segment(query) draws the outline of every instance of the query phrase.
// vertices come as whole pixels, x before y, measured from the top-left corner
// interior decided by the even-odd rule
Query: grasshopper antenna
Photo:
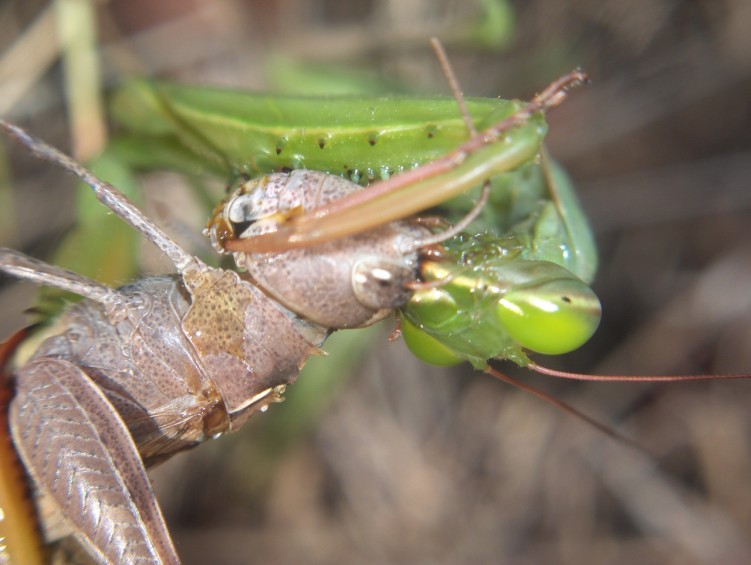
[[[186,251],[140,211],[138,207],[113,186],[99,179],[92,173],[70,157],[31,136],[22,129],[0,118],[0,126],[23,145],[37,158],[53,163],[74,174],[91,187],[99,201],[152,242],[170,259],[180,273],[184,274],[205,267],[201,261]]]

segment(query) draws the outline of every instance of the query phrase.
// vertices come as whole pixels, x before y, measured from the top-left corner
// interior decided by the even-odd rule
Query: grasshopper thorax
[[[303,249],[294,249],[281,253],[254,254],[242,252],[233,253],[237,266],[247,271],[262,289],[292,311],[309,321],[331,328],[346,328],[366,326],[387,316],[392,310],[405,304],[411,294],[406,285],[416,279],[418,261],[415,242],[428,235],[426,229],[406,221],[398,221],[381,226],[373,230]],[[286,221],[363,188],[338,176],[307,170],[298,170],[290,173],[276,173],[243,183],[218,206],[208,225],[207,232],[216,248],[222,252],[224,241],[237,238],[244,239],[274,231]]]

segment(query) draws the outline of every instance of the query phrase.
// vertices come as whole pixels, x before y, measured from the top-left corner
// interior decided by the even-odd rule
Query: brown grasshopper
[[[344,237],[327,237],[308,249],[290,245],[283,255],[268,253],[250,259],[236,249],[235,260],[249,270],[247,274],[211,267],[184,250],[114,187],[102,181],[72,159],[32,137],[19,128],[0,119],[0,125],[38,157],[61,166],[87,183],[101,202],[160,249],[178,271],[175,275],[149,278],[115,289],[9,249],[0,248],[0,270],[14,276],[75,293],[86,299],[70,308],[47,330],[41,346],[14,372],[15,394],[9,406],[9,424],[13,443],[33,484],[38,507],[44,510],[47,541],[72,535],[98,563],[179,563],[145,469],[201,442],[239,428],[255,413],[281,400],[286,386],[295,380],[307,357],[318,352],[331,330],[369,326],[405,304],[418,277],[418,250],[427,243],[434,244],[455,235],[455,228],[436,234],[424,225],[400,218],[424,208],[396,210],[396,215],[364,231],[350,229]],[[314,171],[271,174],[244,186],[218,207],[208,231],[217,248],[252,222],[255,238],[273,235],[290,216],[305,217],[312,211],[359,196],[360,187],[342,178]],[[501,133],[562,102],[568,88],[581,82],[585,75],[576,71],[556,81],[528,105],[440,159],[381,183],[378,188],[393,192],[414,181],[460,167],[469,156],[497,140]],[[474,174],[460,177],[465,185],[486,180],[491,171],[468,165]]]
[[[281,400],[286,386],[294,381],[308,356],[316,353],[331,329],[365,326],[381,319],[408,299],[407,282],[416,280],[416,243],[428,230],[405,221],[394,222],[360,235],[319,246],[309,263],[308,282],[327,285],[331,295],[324,311],[305,313],[305,318],[270,298],[258,283],[232,271],[210,267],[185,251],[120,193],[68,157],[34,139],[15,126],[2,122],[3,127],[38,156],[71,171],[92,187],[99,200],[158,247],[176,267],[177,275],[147,278],[117,290],[9,249],[0,249],[0,269],[12,275],[77,293],[87,299],[69,309],[48,332],[49,336],[15,375],[16,390],[8,414],[14,443],[42,504],[50,505],[68,533],[72,533],[98,563],[179,563],[178,559],[144,468],[205,440],[239,428],[254,414]],[[343,179],[310,171],[273,175],[265,184],[281,191],[299,183],[307,187],[304,206],[319,205],[356,186]],[[352,274],[353,279],[332,273],[332,267]]]

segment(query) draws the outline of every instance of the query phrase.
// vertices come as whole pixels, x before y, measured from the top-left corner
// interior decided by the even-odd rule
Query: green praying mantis
[[[586,284],[595,276],[596,250],[588,226],[566,174],[547,158],[536,163],[546,128],[540,109],[557,103],[559,94],[585,76],[574,72],[542,93],[533,108],[507,100],[467,99],[467,114],[479,130],[497,128],[503,137],[490,144],[478,134],[469,149],[456,149],[470,135],[454,100],[446,98],[311,99],[248,94],[217,89],[178,86],[161,83],[133,82],[115,95],[112,112],[130,131],[118,143],[137,167],[169,166],[187,170],[199,158],[204,168],[235,177],[251,177],[276,171],[306,168],[337,175],[362,184],[380,180],[376,188],[355,192],[311,213],[287,213],[283,226],[263,235],[254,234],[238,244],[229,222],[211,227],[219,250],[260,252],[279,251],[350,235],[437,205],[481,183],[484,178],[497,177],[492,208],[503,212],[487,222],[489,231],[470,239],[486,251],[476,253],[470,277],[460,251],[444,249],[444,258],[423,263],[424,280],[446,279],[441,288],[418,290],[401,313],[407,342],[426,362],[446,363],[429,352],[424,342],[431,340],[430,349],[443,350],[432,339],[451,343],[453,361],[469,360],[478,366],[493,357],[507,358],[526,366],[525,349],[546,353],[563,353],[577,348],[593,334],[599,320],[599,302]],[[502,298],[479,297],[477,291],[470,290],[474,305],[464,304],[461,310],[476,320],[478,312],[487,311],[484,321],[494,320],[491,327],[474,329],[478,336],[489,333],[499,338],[479,348],[477,336],[459,336],[472,321],[438,322],[427,312],[444,309],[436,293],[466,295],[467,285],[478,286],[483,272],[499,281],[508,273]],[[435,167],[441,157],[448,163],[441,174],[416,180],[408,171],[425,164]],[[542,291],[560,295],[559,284],[566,289],[566,302],[540,304]],[[463,275],[427,273],[431,270],[463,270]],[[461,151],[468,151],[468,161],[457,166],[456,160]],[[544,318],[553,319],[548,331],[538,331]],[[294,228],[299,232],[282,239],[281,234]],[[218,209],[228,210],[230,197]],[[187,149],[188,160],[177,156]],[[513,285],[517,294],[506,292]],[[527,299],[537,292],[537,301]],[[418,174],[425,177],[424,166]]]
[[[529,103],[494,100],[467,100],[468,114],[481,133],[471,133],[452,99],[335,99],[280,98],[146,82],[133,83],[114,98],[115,113],[139,133],[139,142],[127,135],[113,145],[136,167],[170,166],[189,170],[198,166],[238,179],[240,187],[218,206],[207,230],[217,248],[231,252],[251,276],[237,280],[182,251],[111,187],[65,157],[8,124],[4,127],[40,156],[81,176],[113,210],[161,248],[177,267],[180,277],[118,291],[6,250],[1,265],[5,272],[86,295],[90,302],[65,316],[56,331],[81,333],[80,312],[90,312],[106,334],[132,318],[143,296],[173,296],[172,284],[183,285],[190,297],[172,298],[178,322],[149,322],[176,330],[212,378],[179,403],[196,406],[194,416],[176,425],[172,404],[150,406],[145,398],[138,401],[149,418],[131,418],[117,399],[117,392],[100,383],[108,399],[93,391],[84,363],[65,365],[66,375],[93,396],[88,400],[118,432],[98,442],[113,451],[112,476],[123,477],[120,465],[139,456],[149,464],[213,435],[238,428],[251,415],[279,399],[306,356],[315,351],[331,329],[367,325],[399,307],[405,339],[418,356],[439,365],[466,360],[483,369],[490,358],[503,357],[527,366],[527,351],[562,353],[576,348],[593,334],[599,319],[599,303],[586,282],[593,276],[596,262],[592,240],[565,175],[541,153],[545,131],[544,112],[564,99],[567,89],[585,79],[577,71],[558,80]],[[177,558],[143,475],[118,483],[135,514],[145,542],[129,531],[114,548],[102,546],[84,513],[72,532],[99,562],[141,558],[175,563]],[[496,230],[457,235],[401,219],[504,173],[495,190],[497,212],[490,214]],[[303,304],[278,287],[297,262],[320,259],[304,278],[327,276],[332,256],[345,243],[347,252],[336,256],[335,264],[352,255],[350,288],[365,313],[340,321],[339,313],[351,314],[350,304],[339,305],[334,320],[318,310],[319,295],[303,292],[310,301]],[[243,352],[227,375],[247,370],[252,384],[240,390],[223,376],[225,355],[257,337],[267,352],[274,349],[241,319],[224,327],[239,312],[225,304],[227,316],[197,315],[206,288],[231,303],[238,291],[248,296],[242,307],[275,328],[287,356]],[[28,442],[44,443],[23,434],[28,422],[49,420],[50,414],[32,414],[41,400],[22,387],[10,409],[14,441],[37,485],[71,521],[75,513],[71,501],[40,473],[39,456]],[[47,377],[36,371],[56,355],[54,337],[36,353],[33,363],[19,367],[18,384]],[[317,172],[284,174],[248,181],[247,177],[300,167]],[[313,187],[305,197],[285,189],[310,182]],[[141,359],[134,355],[132,375],[143,378]],[[361,250],[388,249],[362,262]],[[350,181],[364,182],[382,179],[367,191]],[[157,421],[158,435],[143,426],[146,421]],[[204,276],[227,282],[206,284]],[[338,301],[350,292],[333,293]]]

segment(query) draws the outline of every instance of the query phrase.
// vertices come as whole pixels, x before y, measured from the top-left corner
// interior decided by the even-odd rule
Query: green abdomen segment
[[[469,136],[456,103],[452,98],[363,97],[307,97],[275,96],[219,89],[133,81],[117,93],[113,101],[113,113],[132,130],[159,136],[174,137],[209,160],[222,161],[233,171],[252,176],[280,170],[306,168],[342,175],[362,182],[383,178],[432,160],[448,152],[467,140]],[[467,99],[467,105],[477,128],[482,129],[519,109],[521,103],[497,99]]]

